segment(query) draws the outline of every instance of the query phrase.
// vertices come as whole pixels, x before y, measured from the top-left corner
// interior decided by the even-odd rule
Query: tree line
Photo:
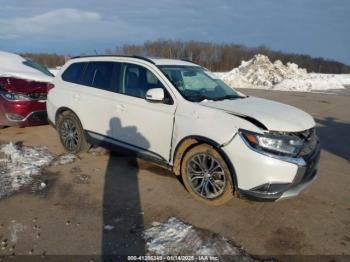
[[[112,55],[116,54],[127,55],[136,55],[154,57],[172,58],[189,60],[199,64],[213,71],[219,72],[228,71],[235,67],[239,66],[243,60],[248,61],[256,54],[263,54],[269,57],[270,61],[280,60],[284,63],[291,62],[298,64],[299,67],[306,68],[308,72],[327,73],[350,73],[350,66],[344,64],[336,61],[322,58],[315,58],[308,55],[290,53],[286,53],[281,51],[274,51],[267,47],[263,46],[252,48],[247,47],[243,45],[231,44],[221,44],[208,42],[192,41],[160,40],[155,41],[148,41],[142,44],[127,44],[110,49],[105,50],[102,54]],[[26,56],[47,66],[52,67],[63,64],[65,60],[65,56],[46,54],[25,54]]]

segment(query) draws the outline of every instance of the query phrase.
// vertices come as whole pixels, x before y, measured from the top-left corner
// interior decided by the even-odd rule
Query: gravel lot
[[[321,169],[319,177],[312,186],[296,198],[273,203],[254,202],[242,199],[235,199],[222,207],[208,207],[192,199],[178,179],[169,172],[153,164],[118,153],[111,154],[99,151],[81,155],[79,160],[67,165],[47,167],[42,178],[48,186],[44,190],[35,193],[25,190],[0,200],[0,241],[7,239],[7,246],[0,250],[0,255],[5,254],[72,255],[127,254],[144,253],[146,248],[141,233],[155,221],[164,222],[170,217],[175,217],[195,226],[218,233],[240,245],[250,254],[274,256],[285,254],[314,255],[350,255],[350,112],[349,108],[350,98],[347,94],[337,95],[314,94],[297,92],[259,91],[245,89],[241,91],[247,94],[272,99],[296,106],[313,115],[318,124],[318,132],[323,148],[321,156]],[[30,146],[39,145],[46,145],[52,153],[59,154],[64,152],[55,131],[49,126],[25,128],[7,128],[0,131],[0,141],[4,143],[9,141],[20,142]]]

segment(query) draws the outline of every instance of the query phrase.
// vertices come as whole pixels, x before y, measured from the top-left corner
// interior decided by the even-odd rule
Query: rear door
[[[90,132],[101,138],[100,135],[107,136],[113,136],[112,118],[114,117],[115,104],[115,100],[118,95],[116,92],[119,88],[119,76],[121,68],[121,64],[116,62],[106,61],[92,61],[94,62],[89,62],[85,69],[80,85],[76,87],[75,91],[72,96],[72,106],[76,108],[79,117],[85,130]]]

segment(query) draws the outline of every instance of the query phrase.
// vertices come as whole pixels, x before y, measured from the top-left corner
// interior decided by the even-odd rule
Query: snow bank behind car
[[[257,54],[250,61],[242,61],[240,66],[226,73],[216,73],[216,75],[233,88],[242,88],[265,89],[288,91],[301,91],[305,92],[335,89],[344,89],[344,84],[350,84],[350,75],[319,74],[313,73],[308,73],[306,69],[300,68],[294,63],[288,63],[284,65],[279,59],[272,63],[267,56]]]

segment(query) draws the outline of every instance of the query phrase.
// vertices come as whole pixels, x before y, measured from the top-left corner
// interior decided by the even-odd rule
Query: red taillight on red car
[[[47,91],[49,91],[55,87],[56,86],[52,83],[48,83],[47,86]]]

